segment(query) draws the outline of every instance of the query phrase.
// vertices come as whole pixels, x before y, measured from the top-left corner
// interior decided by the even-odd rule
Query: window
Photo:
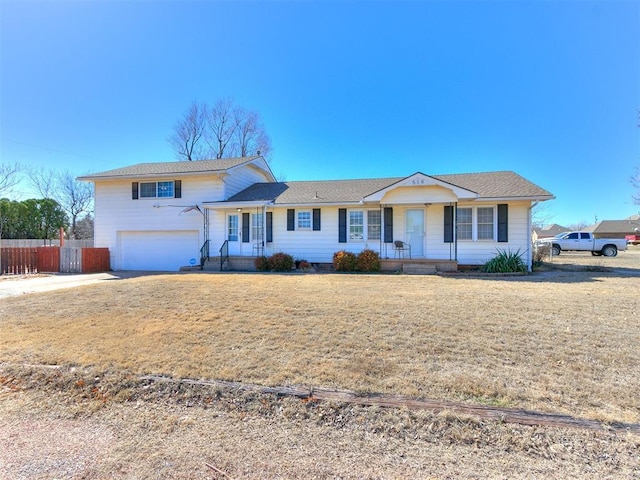
[[[252,227],[251,234],[253,240],[258,241],[262,240],[263,236],[263,214],[252,214],[251,219],[252,223]]]
[[[349,240],[364,240],[364,218],[363,211],[349,211]]]
[[[381,236],[381,214],[380,210],[371,210],[367,212],[367,236],[368,240],[380,240]]]
[[[144,182],[140,183],[140,198],[174,198],[174,181],[164,181],[162,182]]]
[[[472,240],[472,218],[473,208],[457,208],[457,240]]]
[[[305,210],[307,211],[297,211],[297,229],[302,230],[310,230],[312,227],[312,218],[311,211]]]
[[[478,240],[494,240],[494,211],[493,207],[478,207],[477,210],[477,236]]]
[[[348,235],[348,240],[357,242],[362,241],[381,240],[381,210],[350,210],[346,216],[345,221],[345,236],[343,241],[347,241],[347,233]]]
[[[456,214],[457,240],[496,240],[496,222],[495,213],[496,209],[493,207],[463,207],[457,209]]]
[[[174,198],[174,181],[166,181],[164,182],[157,182],[157,196],[163,198]]]
[[[229,215],[228,220],[228,241],[238,241],[238,236],[239,232],[238,227],[239,227],[238,222],[238,215]]]
[[[155,198],[156,196],[156,182],[149,182],[145,183],[141,183],[140,186],[140,197],[143,198]]]

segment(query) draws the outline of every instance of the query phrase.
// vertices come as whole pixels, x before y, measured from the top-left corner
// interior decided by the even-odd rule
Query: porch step
[[[404,263],[402,267],[403,273],[407,274],[420,275],[433,274],[437,273],[436,264],[418,263]]]

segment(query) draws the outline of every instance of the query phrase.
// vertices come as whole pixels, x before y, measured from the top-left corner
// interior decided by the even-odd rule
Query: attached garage
[[[194,265],[199,262],[199,230],[183,230],[181,231],[123,231],[119,232],[120,265],[115,269],[126,270],[159,271],[178,271],[180,267]]]

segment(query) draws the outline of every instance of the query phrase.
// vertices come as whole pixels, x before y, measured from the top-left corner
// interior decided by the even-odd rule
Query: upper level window
[[[161,182],[140,182],[140,198],[174,198],[174,181],[165,181]]]
[[[310,230],[312,227],[312,216],[311,211],[307,210],[302,210],[297,212],[297,229],[302,230]]]

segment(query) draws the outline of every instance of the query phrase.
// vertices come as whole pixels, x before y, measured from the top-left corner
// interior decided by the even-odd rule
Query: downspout
[[[384,220],[384,216],[382,204],[379,205],[380,219],[381,224],[380,227],[379,250],[379,254],[381,258],[383,254],[382,250],[383,242],[383,237],[384,233],[383,230]],[[385,251],[385,255],[386,257],[386,253]]]
[[[532,228],[532,211],[539,203],[537,200],[530,205],[528,209],[528,228],[529,236],[527,252],[527,266],[528,272],[532,272],[532,240],[531,236]]]
[[[262,252],[262,256],[266,256],[266,244],[267,246],[266,237],[266,216],[267,206],[265,203],[262,208]]]
[[[454,203],[453,217],[453,221],[454,241],[454,259],[457,263],[458,260],[457,253],[458,253],[457,234],[457,208],[458,202]]]

